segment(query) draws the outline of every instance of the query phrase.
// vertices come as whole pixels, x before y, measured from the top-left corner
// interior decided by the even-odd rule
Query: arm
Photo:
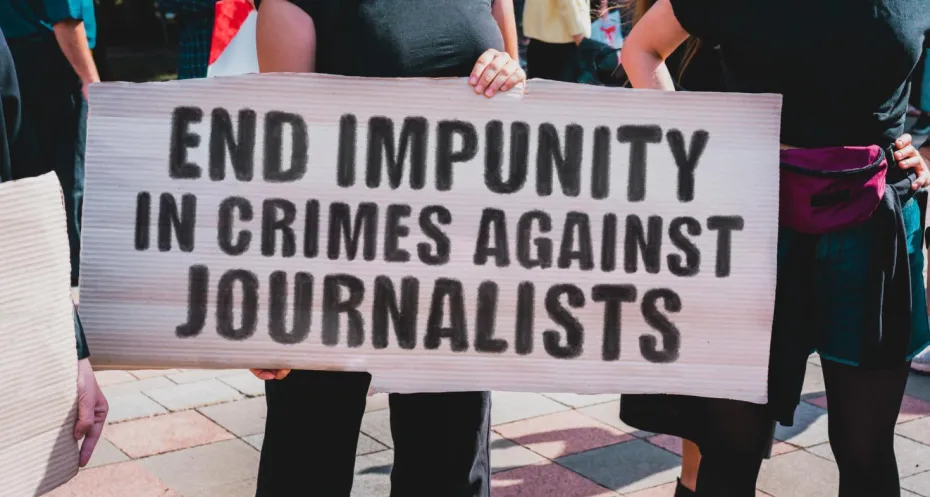
[[[100,78],[89,47],[83,21],[78,19],[63,19],[53,24],[54,33],[59,46],[75,72],[84,84],[85,98],[87,85],[91,83],[99,82]]]
[[[492,14],[499,27],[503,37],[505,50],[513,60],[519,60],[519,56],[518,41],[513,0],[494,0],[492,4]]]
[[[558,7],[561,13],[561,18],[565,24],[567,29],[571,34],[576,45],[581,43],[591,22],[590,17],[590,12],[585,1],[586,8],[582,9],[576,8],[578,0],[558,0]]]
[[[690,36],[676,19],[669,0],[658,0],[654,6],[650,8],[632,30],[624,43],[621,62],[634,88],[648,88],[675,91],[674,83],[664,62],[666,58],[678,48]]]
[[[260,73],[279,72],[315,72],[316,41],[315,28],[312,18],[302,9],[287,0],[263,0],[260,4],[256,30],[257,48]]]

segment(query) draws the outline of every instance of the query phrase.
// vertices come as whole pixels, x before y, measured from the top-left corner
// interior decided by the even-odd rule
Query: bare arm
[[[281,72],[303,73],[302,72],[315,72],[316,39],[315,28],[312,18],[304,11],[287,0],[263,0],[260,4],[256,28],[256,40],[260,73]]]
[[[513,60],[519,60],[519,56],[518,41],[513,0],[494,0],[492,4],[492,14],[496,21],[503,37],[505,50]]]
[[[678,48],[690,36],[676,19],[669,0],[658,0],[634,27],[625,41],[622,51],[622,64],[634,88],[648,88],[675,91],[674,83],[664,62],[666,58]]]
[[[68,19],[53,24],[54,32],[58,45],[76,73],[84,84],[86,97],[86,85],[100,81],[100,77],[87,41],[87,37],[83,21]]]

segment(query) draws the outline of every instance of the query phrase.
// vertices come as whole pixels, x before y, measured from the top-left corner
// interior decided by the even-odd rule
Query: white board
[[[316,75],[253,75],[144,84],[105,83],[91,87],[82,272],[81,311],[96,365],[110,367],[269,367],[370,371],[379,392],[484,390],[590,393],[680,393],[764,402],[775,286],[780,96],[639,91],[531,80],[527,94],[504,94],[489,100],[473,92],[464,80],[378,80]],[[403,146],[402,129],[425,131],[411,134],[398,183],[391,185],[383,137],[392,125],[394,154]],[[354,258],[339,230],[343,220],[351,228],[359,211],[375,213],[370,231],[361,224]],[[631,231],[639,220],[648,246],[650,227],[660,248],[645,260]],[[293,238],[266,236],[263,256],[263,215],[268,228],[278,217],[292,228]],[[203,286],[204,304],[188,305],[190,275]],[[401,344],[387,304],[396,296],[406,348]],[[294,327],[295,280],[299,280],[304,297]],[[368,175],[369,156],[381,163],[380,184]],[[605,326],[605,309],[619,307],[618,325]],[[177,212],[182,237],[174,235],[171,215]],[[402,299],[403,278],[412,297],[408,308]],[[605,296],[628,302],[605,306]],[[186,327],[189,308],[198,324]],[[353,300],[348,283],[361,287]],[[483,219],[489,243],[481,242]]]
[[[78,472],[78,445],[73,436],[77,413],[77,353],[70,290],[70,259],[64,207],[58,180],[53,172],[39,177],[0,184],[0,345],[0,427],[0,497],[18,497],[42,495],[67,482]]]

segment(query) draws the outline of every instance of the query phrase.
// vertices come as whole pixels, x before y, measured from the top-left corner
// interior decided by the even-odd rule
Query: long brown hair
[[[635,26],[638,22],[656,2],[656,0],[624,0],[624,6],[631,14],[631,25]],[[686,46],[678,72],[678,76],[679,84],[686,69],[701,46],[700,40],[690,36],[686,42]]]

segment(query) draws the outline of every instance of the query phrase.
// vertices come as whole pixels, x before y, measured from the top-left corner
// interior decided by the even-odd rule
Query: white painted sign
[[[595,393],[681,393],[764,402],[775,286],[780,96],[639,91],[531,80],[528,94],[476,95],[464,80],[377,80],[315,75],[252,75],[237,77],[140,84],[106,83],[91,87],[82,272],[81,312],[96,365],[114,367],[275,367],[371,371],[377,390],[400,392],[477,390]]]

